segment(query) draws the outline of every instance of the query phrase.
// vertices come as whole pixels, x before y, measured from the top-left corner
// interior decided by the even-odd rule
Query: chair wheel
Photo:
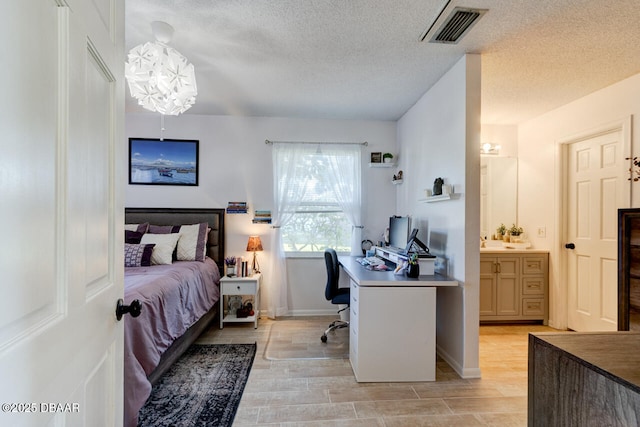
[[[327,341],[327,337],[326,334],[323,334],[321,337],[321,341],[324,343],[328,342]]]

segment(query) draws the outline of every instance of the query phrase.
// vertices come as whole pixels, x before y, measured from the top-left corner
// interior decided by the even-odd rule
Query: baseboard
[[[290,310],[286,316],[333,316],[331,315],[339,316],[336,309],[323,309],[319,310]]]
[[[441,357],[444,361],[448,363],[460,377],[464,379],[481,378],[481,372],[479,368],[464,368],[452,357],[443,349],[439,346],[436,346],[436,351],[437,355]]]

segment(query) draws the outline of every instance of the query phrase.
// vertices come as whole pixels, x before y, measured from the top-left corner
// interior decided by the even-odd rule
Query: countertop
[[[369,270],[362,266],[356,259],[362,257],[340,256],[339,261],[346,273],[360,286],[392,286],[415,287],[428,287],[459,286],[458,282],[447,277],[438,274],[430,275],[421,275],[417,278],[411,278],[407,277],[403,274],[397,275],[391,270],[385,271],[375,271]]]

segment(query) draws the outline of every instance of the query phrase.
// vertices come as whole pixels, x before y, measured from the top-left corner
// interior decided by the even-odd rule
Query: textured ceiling
[[[457,46],[419,42],[419,38],[445,4],[443,0],[126,0],[126,50],[152,39],[150,23],[155,20],[166,21],[176,29],[171,45],[188,58],[195,66],[199,94],[195,104],[186,114],[397,120],[466,52],[482,54],[482,122],[488,124],[516,124],[586,95],[594,91],[640,72],[640,5],[634,0],[451,0],[460,6],[490,9]],[[127,90],[127,112],[143,111],[129,95]]]

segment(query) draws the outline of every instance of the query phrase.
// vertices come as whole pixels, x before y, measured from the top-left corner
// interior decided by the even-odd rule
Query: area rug
[[[253,344],[236,344],[192,345],[181,357],[161,378],[153,388],[149,398],[139,413],[139,427],[182,426],[231,426],[247,381],[256,352],[256,343]]]
[[[323,343],[320,338],[329,325],[337,317],[321,316],[305,318],[301,317],[278,319],[272,324],[264,355],[266,360],[294,360],[317,359],[349,359],[349,328],[343,328],[332,331],[327,336],[327,342]]]

